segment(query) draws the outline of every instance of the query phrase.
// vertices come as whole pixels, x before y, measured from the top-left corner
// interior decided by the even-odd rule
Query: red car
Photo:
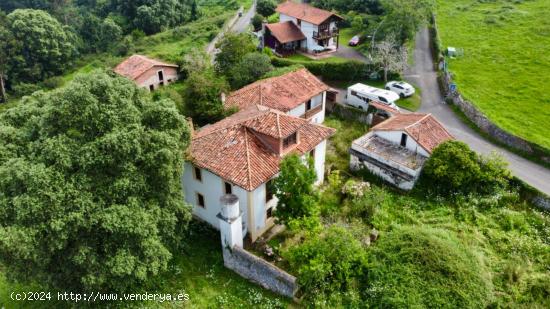
[[[357,36],[353,36],[348,43],[349,46],[357,46],[360,42],[360,36],[356,35]]]

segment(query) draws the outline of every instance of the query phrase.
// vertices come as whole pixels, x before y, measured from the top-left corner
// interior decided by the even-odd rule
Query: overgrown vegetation
[[[550,56],[547,51],[550,41],[550,25],[546,13],[550,8],[550,2],[543,0],[521,1],[485,1],[469,0],[449,1],[437,0],[437,24],[443,47],[452,46],[463,50],[465,54],[454,59],[448,59],[449,67],[460,92],[501,128],[550,150],[550,140],[546,129],[550,113],[550,92],[546,83],[540,83],[540,77],[550,75]]]
[[[308,218],[304,224],[293,224],[274,244],[276,253],[288,260],[281,265],[300,276],[307,305],[330,307],[457,307],[468,308],[491,307],[523,307],[542,308],[550,305],[550,276],[546,263],[550,258],[550,218],[548,213],[537,209],[519,197],[513,186],[509,187],[508,198],[502,199],[495,195],[455,192],[454,196],[444,197],[430,194],[422,184],[412,193],[404,193],[392,188],[368,173],[348,173],[348,148],[352,140],[366,132],[366,128],[352,121],[329,116],[324,124],[339,129],[331,139],[327,151],[327,183],[321,187],[317,218]],[[484,169],[479,166],[488,162],[470,156],[472,165],[461,166],[461,169]],[[470,154],[453,142],[441,147]],[[479,185],[485,185],[482,179],[469,179]],[[448,170],[447,177],[457,171]],[[500,178],[499,172],[491,175]]]

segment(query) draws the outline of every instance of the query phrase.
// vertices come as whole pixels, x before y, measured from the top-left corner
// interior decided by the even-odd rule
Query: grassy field
[[[176,256],[168,272],[164,275],[149,283],[147,287],[140,287],[141,292],[146,291],[153,293],[189,293],[189,301],[185,303],[167,302],[163,303],[155,302],[127,304],[122,307],[171,308],[272,308],[283,308],[288,306],[290,300],[276,295],[251,283],[224,267],[221,250],[221,245],[218,232],[206,227],[202,223],[194,222],[190,228],[187,247],[180,255]],[[48,291],[38,285],[27,285],[8,283],[0,266],[0,308],[64,308],[75,307],[74,303],[52,301],[44,302],[19,302],[10,300],[10,292],[37,291]],[[80,306],[87,307],[86,303],[79,303]],[[51,298],[57,298],[56,294]]]
[[[284,58],[290,60],[304,62],[320,62],[337,63],[346,62],[350,60],[344,58],[331,56],[326,58],[318,59],[313,59],[304,55],[300,54],[294,54]]]
[[[489,1],[471,0],[437,0],[437,21],[443,48],[450,46],[464,49],[464,55],[449,61],[449,67],[454,76],[459,90],[493,121],[502,128],[516,135],[550,149],[550,139],[548,122],[550,118],[550,84],[546,81],[550,75],[550,19],[548,15],[550,8],[550,1],[546,0]]]

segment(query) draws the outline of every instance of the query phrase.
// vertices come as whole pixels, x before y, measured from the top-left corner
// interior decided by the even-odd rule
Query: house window
[[[160,84],[160,86],[164,86],[164,82],[162,81],[158,84]]]
[[[202,176],[201,169],[197,167],[194,167],[194,176],[195,180],[200,181],[198,182],[202,182]]]
[[[288,148],[288,147],[297,143],[297,134],[296,132],[291,135],[285,138],[284,137],[283,144],[283,148]]]
[[[266,184],[266,188],[265,193],[266,191],[265,200],[266,204],[273,199],[274,194],[273,181],[274,180],[269,180]]]
[[[164,80],[163,76],[163,72],[162,71],[158,71],[158,75],[159,81],[163,81]]]
[[[309,156],[314,162],[315,160],[315,148],[313,149],[309,152]]]
[[[205,200],[203,195],[199,193],[197,193],[197,205],[200,207],[205,208]]]
[[[311,99],[307,101],[306,104],[306,111],[310,110],[312,107],[312,101]]]
[[[232,185],[230,183],[226,182],[224,182],[224,190],[225,194],[232,194]]]
[[[299,19],[297,19],[297,26],[300,27],[301,27],[301,20]]]
[[[271,207],[267,209],[266,214],[267,219],[271,218],[272,216],[273,218],[273,207]]]
[[[150,91],[154,91],[154,85],[149,85],[149,89]]]
[[[401,141],[400,145],[404,147],[406,147],[407,141],[407,136],[404,132],[403,134],[402,132]]]

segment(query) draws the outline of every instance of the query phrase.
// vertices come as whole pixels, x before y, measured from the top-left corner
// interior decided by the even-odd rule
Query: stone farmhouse
[[[343,19],[334,13],[311,6],[306,4],[287,1],[278,5],[276,9],[280,16],[278,23],[269,24],[265,25],[263,37],[264,45],[271,48],[279,55],[285,55],[293,53],[298,50],[310,53],[325,51],[330,50],[335,51],[339,46],[339,32],[337,23]]]
[[[204,127],[193,134],[188,157],[182,178],[186,201],[193,206],[193,214],[219,230],[219,215],[222,209],[220,198],[227,194],[233,194],[238,198],[243,220],[242,227],[243,237],[248,234],[253,242],[274,224],[273,211],[277,204],[272,187],[272,179],[278,175],[280,161],[289,153],[296,153],[304,157],[312,156],[319,183],[323,182],[326,141],[336,130],[329,128],[261,105],[250,105],[237,113],[209,126]]]
[[[418,113],[406,114],[399,113],[373,127],[367,134],[354,141],[350,149],[350,167],[353,171],[365,168],[392,184],[404,190],[412,189],[419,176],[426,159],[430,156],[434,148],[446,141],[454,138],[437,119],[430,114],[422,114]]]
[[[226,108],[237,108],[241,110],[249,108],[250,106],[259,105],[283,112],[289,115],[309,120],[314,123],[324,123],[327,90],[330,88],[306,69],[300,69],[280,76],[266,79],[255,82],[229,94],[227,97],[222,99]]]
[[[134,81],[139,87],[152,91],[164,85],[170,84],[178,79],[178,67],[177,65],[165,63],[157,60],[151,59],[141,55],[133,55],[115,67],[114,72]]]

